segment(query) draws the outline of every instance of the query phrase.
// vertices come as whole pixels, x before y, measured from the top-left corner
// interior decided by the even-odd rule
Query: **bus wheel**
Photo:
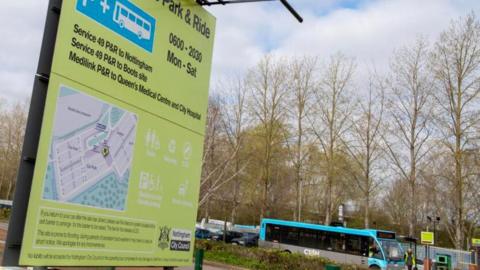
[[[138,34],[137,34],[139,39],[142,39],[142,32],[138,32]]]
[[[120,23],[119,23],[121,28],[124,28],[124,21],[122,20],[121,19]]]
[[[284,253],[292,254],[290,253],[293,253],[289,250],[283,250]]]
[[[373,265],[368,268],[371,270],[381,270],[381,268],[380,267],[376,265]]]

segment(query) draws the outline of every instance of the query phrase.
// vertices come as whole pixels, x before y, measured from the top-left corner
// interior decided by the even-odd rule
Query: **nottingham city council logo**
[[[162,250],[168,248],[170,245],[170,236],[171,228],[170,228],[166,226],[162,226],[164,227],[160,227],[160,229],[158,241],[158,247],[162,249]]]

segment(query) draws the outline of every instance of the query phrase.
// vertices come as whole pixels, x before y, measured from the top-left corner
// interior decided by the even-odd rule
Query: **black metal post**
[[[297,20],[301,23],[303,22],[303,19],[289,3],[285,0],[280,0],[281,2]]]
[[[276,0],[217,0],[210,2],[210,0],[196,0],[196,2],[200,5],[208,5],[206,6],[218,5],[237,4],[242,3],[263,2],[278,1]],[[288,0],[279,0],[286,9],[301,23],[303,22],[303,19],[300,15],[287,1]]]

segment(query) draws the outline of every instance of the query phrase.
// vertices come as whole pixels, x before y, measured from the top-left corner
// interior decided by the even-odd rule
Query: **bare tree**
[[[238,153],[240,146],[239,144],[234,148],[226,147],[225,134],[221,132],[223,123],[219,97],[218,96],[210,98],[210,100],[207,115],[207,122],[206,133],[204,143],[204,154],[202,160],[202,173],[200,187],[199,207],[204,206],[205,215],[208,219],[210,214],[209,212],[211,199],[219,189],[236,177],[243,169],[243,167],[238,170],[231,170],[231,165]]]
[[[312,111],[313,99],[313,90],[315,82],[314,74],[316,66],[316,59],[304,57],[295,59],[289,64],[289,74],[290,72],[289,83],[290,93],[288,99],[291,105],[286,107],[289,113],[289,117],[293,127],[289,131],[288,136],[291,136],[286,139],[286,144],[294,170],[294,178],[296,194],[295,203],[294,219],[300,221],[302,217],[302,189],[306,171],[305,164],[308,157],[309,136],[309,132],[305,122]]]
[[[28,109],[27,108],[28,102],[22,102],[16,104],[11,107],[6,106],[0,112],[0,191],[1,196],[5,199],[11,200],[13,196],[20,158],[24,137],[26,125]]]
[[[322,74],[318,89],[315,89],[315,95],[317,103],[316,109],[315,119],[311,119],[313,132],[318,140],[321,149],[325,157],[326,172],[325,181],[325,224],[330,224],[334,207],[334,185],[340,180],[337,176],[338,162],[338,156],[341,152],[342,144],[342,139],[349,127],[349,122],[352,111],[350,91],[355,65],[354,61],[339,53],[332,55],[329,62]]]
[[[386,195],[383,200],[383,206],[387,213],[393,224],[395,224],[400,231],[397,231],[397,233],[405,233],[405,230],[409,231],[407,227],[406,229],[404,221],[409,218],[409,210],[410,204],[408,200],[409,192],[408,182],[397,179],[392,184],[386,191]]]
[[[233,186],[231,214],[230,218],[232,223],[235,223],[238,209],[240,202],[241,178],[243,169],[248,162],[248,157],[245,156],[239,151],[244,144],[245,136],[245,128],[248,120],[246,116],[246,98],[247,90],[246,81],[239,79],[227,88],[228,93],[225,93],[226,97],[222,100],[221,107],[223,112],[222,123],[223,129],[225,133],[228,147],[230,152],[235,153],[231,166],[231,169],[233,177],[231,181]]]
[[[209,214],[210,207],[210,199],[212,196],[214,186],[213,179],[218,171],[220,171],[216,157],[216,147],[218,147],[219,133],[221,117],[220,110],[220,106],[218,101],[218,97],[210,97],[207,112],[207,117],[206,121],[207,123],[204,144],[204,152],[202,160],[202,174],[200,188],[200,193],[199,206],[203,206],[205,203],[205,216],[208,220],[210,213]],[[222,167],[226,167],[224,163]]]
[[[409,235],[414,237],[417,223],[417,191],[419,167],[424,161],[430,150],[428,143],[432,133],[431,123],[432,103],[432,84],[428,67],[428,52],[427,45],[422,39],[418,39],[412,47],[404,47],[397,51],[391,65],[392,77],[389,82],[390,96],[388,104],[390,108],[388,117],[391,121],[390,136],[385,140],[388,152],[396,171],[400,175],[400,180],[408,182],[408,191],[409,213],[408,217]]]
[[[370,224],[370,210],[372,198],[380,183],[380,176],[378,173],[381,169],[380,163],[382,154],[384,153],[382,144],[383,130],[384,99],[384,87],[382,83],[372,77],[369,82],[368,94],[366,99],[360,101],[359,111],[354,117],[350,134],[350,140],[345,143],[345,147],[355,166],[352,168],[351,173],[355,183],[362,195],[364,211],[363,215],[365,228],[369,228]]]
[[[252,94],[249,106],[254,120],[259,124],[260,129],[258,135],[263,144],[263,148],[260,180],[262,187],[262,194],[261,198],[262,202],[260,214],[260,220],[266,215],[269,208],[269,192],[272,182],[272,164],[277,146],[283,142],[283,131],[286,114],[284,103],[284,99],[287,92],[287,86],[286,81],[287,75],[286,68],[282,61],[274,59],[272,56],[267,56],[260,61],[257,67],[250,72],[248,79]]]
[[[480,24],[473,13],[465,18],[452,22],[448,30],[444,31],[436,43],[432,57],[432,66],[438,89],[436,96],[437,103],[441,111],[435,114],[439,130],[442,134],[444,146],[449,149],[454,165],[454,173],[451,181],[454,192],[455,211],[454,222],[450,228],[452,240],[457,248],[465,247],[465,221],[466,217],[465,204],[465,184],[469,173],[465,167],[465,153],[469,148],[474,146],[475,135],[474,137],[475,127],[479,124],[480,64]]]

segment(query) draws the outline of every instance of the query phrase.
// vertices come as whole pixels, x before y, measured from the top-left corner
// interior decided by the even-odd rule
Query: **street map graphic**
[[[88,206],[118,210],[125,210],[126,200],[138,119],[136,114],[124,110],[68,87],[61,86],[56,108],[52,138],[49,153],[49,158],[44,187],[43,198],[45,199],[84,205]]]

